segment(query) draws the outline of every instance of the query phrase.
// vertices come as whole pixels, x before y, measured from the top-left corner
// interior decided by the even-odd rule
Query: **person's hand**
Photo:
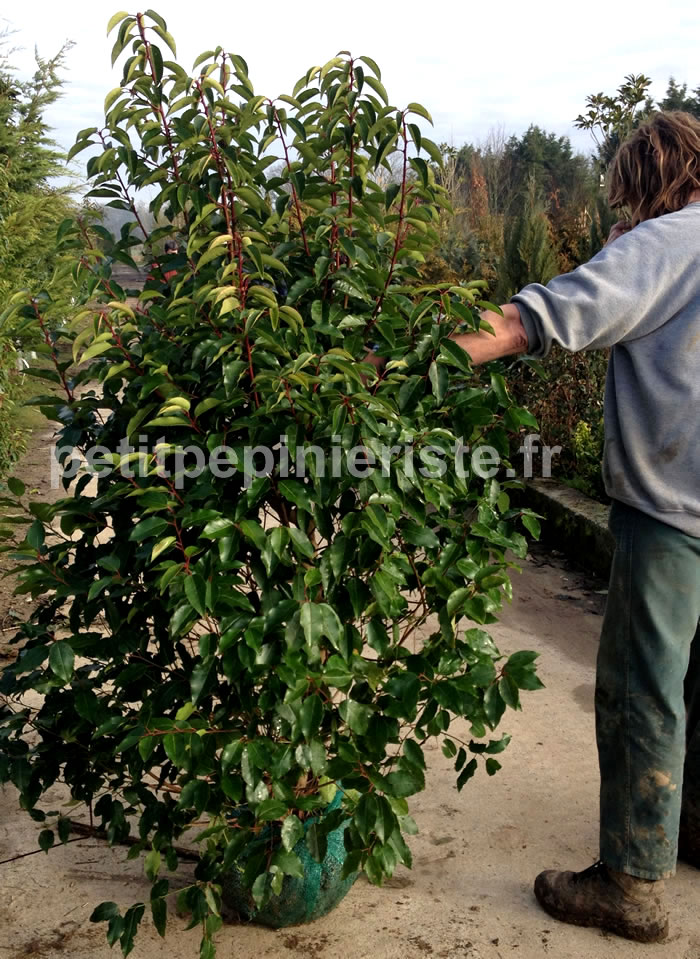
[[[369,351],[363,359],[362,362],[373,366],[381,378],[383,369],[387,362],[384,357],[379,357],[374,351]],[[360,372],[360,376],[364,385],[367,386],[368,382],[368,377]]]
[[[615,223],[611,229],[608,237],[606,241],[606,245],[612,242],[631,229],[632,229],[631,224],[627,221],[622,220]]]

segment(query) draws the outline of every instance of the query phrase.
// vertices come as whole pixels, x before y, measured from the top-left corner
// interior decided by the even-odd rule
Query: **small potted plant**
[[[178,893],[178,905],[202,928],[202,957],[213,957],[224,904],[273,925],[313,918],[332,906],[361,870],[376,885],[412,859],[405,837],[415,831],[408,800],[425,787],[425,741],[436,738],[453,762],[460,790],[482,762],[492,775],[509,737],[489,738],[507,707],[519,708],[519,690],[539,688],[530,651],[502,658],[485,629],[510,593],[509,566],[527,551],[519,523],[537,532],[533,515],[513,508],[489,452],[507,456],[509,433],[530,422],[496,374],[487,387],[473,379],[469,357],[449,337],[456,328],[477,328],[480,286],[420,286],[420,264],[437,240],[434,227],[445,198],[433,175],[440,154],[415,121],[430,117],[421,105],[391,106],[376,63],[344,53],[305,74],[291,93],[271,100],[255,94],[243,59],[217,48],[198,57],[191,77],[175,60],[175,45],[161,16],[152,13],[114,16],[114,60],[126,52],[122,83],[107,96],[104,127],[81,132],[72,155],[89,146],[90,195],[134,214],[118,239],[84,218],[65,222],[58,231],[61,249],[72,257],[78,307],[70,327],[53,332],[43,321],[44,297],[19,297],[12,308],[42,329],[56,391],[35,401],[60,424],[56,454],[67,495],[53,504],[27,503],[20,480],[10,480],[11,500],[30,523],[23,538],[7,544],[21,566],[19,591],[42,600],[18,632],[19,656],[2,676],[0,779],[16,784],[24,807],[43,827],[38,841],[45,848],[69,835],[70,821],[47,819],[39,800],[59,780],[113,844],[129,839],[153,884],[149,908],[162,935],[183,833],[199,844],[194,880]],[[93,913],[127,955],[146,905],[101,904]],[[161,248],[166,238],[176,245],[147,259],[158,264],[142,290],[122,288],[113,276],[114,263],[133,265],[133,247]],[[135,201],[147,189],[158,227],[146,234]],[[73,361],[58,349],[69,339]]]

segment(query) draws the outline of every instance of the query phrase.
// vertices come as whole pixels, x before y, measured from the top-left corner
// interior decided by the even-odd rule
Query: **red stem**
[[[149,238],[149,235],[145,228],[139,215],[134,201],[129,193],[128,188],[123,179],[119,170],[116,170],[116,178],[118,181],[125,199],[129,205],[130,209],[134,216],[147,242]],[[103,132],[101,130],[98,135],[104,147],[107,148],[107,146]]]
[[[348,194],[348,217],[350,221],[348,228],[348,235],[352,235],[353,197],[353,188],[352,181],[354,177],[354,128],[355,112],[354,108],[348,116],[348,118],[351,128],[350,151],[349,156],[350,188]],[[353,69],[355,61],[351,58],[349,62],[349,88],[351,92],[353,88],[354,74]]]
[[[294,201],[301,234],[306,254],[310,256],[310,251],[304,227],[300,204],[296,189],[290,177],[290,183],[292,190],[292,196]],[[274,104],[270,101],[273,107],[275,120],[277,124],[279,135],[283,148],[288,171],[291,176],[291,163],[287,146],[284,136],[280,119]]]
[[[179,171],[178,161],[172,138],[172,132],[167,120],[161,102],[156,107],[163,129],[173,161],[173,169],[176,181],[180,182],[181,179]],[[151,52],[151,46],[145,35],[145,27],[143,23],[143,15],[139,13],[136,18],[140,35],[145,47],[153,81],[156,86],[156,74]]]
[[[253,392],[256,408],[259,408],[260,404],[258,395],[254,385],[254,378],[255,376],[252,359],[252,353],[249,338],[246,334],[245,339],[245,345],[248,357],[249,371],[251,382],[251,387],[253,388]]]
[[[399,218],[394,246],[390,266],[385,284],[375,306],[371,321],[364,333],[369,333],[376,323],[384,299],[394,274],[397,259],[404,237],[402,235],[405,218],[405,204],[407,192],[407,182],[408,160],[407,152],[408,146],[408,139],[406,133],[405,120],[402,120],[403,152],[402,176],[400,196]]]
[[[240,236],[237,230],[237,224],[234,205],[235,193],[230,173],[223,160],[216,136],[216,132],[209,109],[205,101],[201,85],[198,80],[196,84],[201,105],[209,127],[209,138],[212,145],[211,154],[215,162],[222,184],[223,209],[231,241],[229,245],[229,256],[231,260],[237,257],[241,310],[245,308],[247,289],[247,283],[243,274],[242,259],[242,245]],[[225,180],[227,185],[223,186]]]
[[[101,318],[110,331],[117,347],[123,354],[129,363],[130,367],[140,376],[144,376],[144,371],[141,367],[134,363],[133,359],[129,350],[125,347],[121,338],[121,334],[114,326],[108,318],[105,312],[101,312]]]
[[[36,301],[32,300],[31,304],[37,318],[45,343],[50,350],[51,359],[58,374],[69,402],[73,402],[74,395],[68,384],[64,373],[60,368],[58,360],[58,355],[54,344],[51,340],[49,332],[46,327],[43,318],[40,313],[37,306]]]

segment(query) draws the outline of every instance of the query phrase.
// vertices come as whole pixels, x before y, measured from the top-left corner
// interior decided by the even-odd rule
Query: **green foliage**
[[[590,230],[588,240],[588,258],[592,257],[603,248],[613,226],[620,218],[620,212],[612,209],[609,204],[605,195],[601,191],[596,198],[591,217]]]
[[[451,452],[458,435],[472,447],[489,443],[507,456],[509,426],[522,420],[501,376],[486,389],[474,385],[468,356],[448,337],[456,328],[477,329],[480,286],[419,286],[418,266],[437,241],[435,226],[446,200],[427,161],[439,152],[412,124],[425,108],[390,106],[374,61],[343,54],[303,75],[291,94],[273,101],[255,94],[244,59],[218,48],[199,57],[192,77],[170,58],[176,46],[162,18],[152,13],[114,18],[116,60],[126,51],[122,84],[107,96],[105,129],[83,131],[71,153],[98,146],[87,165],[92,195],[134,213],[136,191],[150,185],[156,226],[148,242],[157,245],[182,222],[179,252],[158,258],[163,270],[176,271],[167,286],[156,279],[142,292],[122,289],[111,274],[111,262],[129,262],[140,237],[128,226],[117,243],[97,227],[103,249],[88,245],[82,224],[67,222],[58,230],[62,253],[72,259],[79,310],[69,329],[56,331],[51,342],[71,341],[77,368],[54,352],[53,380],[62,394],[36,400],[61,426],[62,459],[98,446],[111,471],[79,476],[70,496],[52,505],[24,504],[22,485],[13,479],[9,489],[34,520],[24,539],[9,546],[21,565],[19,590],[43,601],[16,637],[23,650],[2,676],[4,777],[15,783],[33,814],[43,793],[60,779],[117,842],[134,829],[152,887],[152,915],[161,934],[165,930],[169,887],[161,872],[177,867],[176,838],[205,818],[195,882],[179,892],[178,903],[203,930],[202,954],[213,955],[223,877],[244,861],[243,881],[261,903],[299,868],[292,850],[303,820],[328,806],[342,781],[343,808],[325,815],[305,832],[311,856],[322,857],[326,835],[346,820],[347,871],[363,870],[375,884],[412,859],[404,835],[415,831],[407,800],[425,787],[424,743],[436,738],[453,758],[458,789],[507,739],[488,740],[507,708],[520,708],[520,691],[539,688],[532,652],[503,658],[485,630],[510,594],[510,555],[524,557],[527,546],[505,484],[460,470]],[[93,914],[127,955],[145,906],[137,903],[125,914],[106,902]],[[226,446],[239,468],[230,474],[177,471],[174,456],[184,446],[204,457]],[[15,306],[18,317],[40,322],[45,297]],[[256,447],[271,454],[265,471],[246,466],[244,451]],[[382,374],[365,360],[372,343],[388,361]],[[249,839],[267,836],[267,851],[243,858]],[[18,705],[31,688],[43,694],[41,706]],[[380,182],[396,156],[400,182]],[[142,449],[129,454],[120,442],[129,435]],[[375,459],[384,469],[352,470]],[[417,458],[413,472],[403,450]]]
[[[503,296],[529,282],[572,269],[590,256],[590,230],[598,221],[596,203],[599,192],[598,178],[589,159],[573,152],[569,139],[545,131],[533,124],[520,138],[493,132],[485,143],[478,147],[468,144],[458,150],[443,145],[444,163],[436,175],[448,192],[454,215],[444,217],[440,225],[439,261],[430,260],[424,274],[433,281],[442,275],[456,278],[482,276]]]
[[[614,95],[607,95],[601,92],[586,97],[586,111],[579,115],[574,122],[578,128],[590,131],[598,149],[598,157],[600,166],[603,171],[609,166],[619,145],[631,134],[653,107],[647,93],[652,81],[643,74],[631,74],[626,76]]]
[[[30,81],[19,81],[14,76],[8,55],[3,48],[7,42],[7,35],[0,36],[0,154],[5,185],[16,193],[28,193],[40,185],[46,185],[50,178],[62,172],[61,155],[57,152],[44,117],[44,112],[60,95],[61,80],[59,74],[67,50],[66,46],[50,61],[36,56],[36,72]]]
[[[446,144],[441,144],[442,165],[435,169],[436,180],[445,190],[450,202],[450,210],[443,212],[437,227],[441,241],[420,272],[428,282],[461,281],[475,277],[487,280],[490,286],[495,276],[495,263],[502,249],[503,235],[502,215],[493,212],[496,207],[491,199],[486,172],[493,171],[492,157],[468,145],[458,151]]]
[[[508,225],[504,245],[504,256],[498,266],[498,282],[496,293],[498,302],[505,302],[529,282],[547,284],[560,270],[551,236],[551,227],[539,195],[536,181],[533,176],[529,182],[521,211]]]
[[[22,288],[46,288],[55,300],[64,300],[67,287],[66,278],[53,276],[56,268],[55,241],[57,226],[76,209],[67,189],[51,187],[52,179],[65,173],[64,161],[50,138],[44,112],[61,94],[61,74],[67,46],[48,61],[37,54],[35,75],[28,81],[19,81],[15,78],[0,38],[0,259],[3,263],[0,278],[0,314],[5,307],[12,293]]]
[[[10,339],[0,337],[0,477],[4,477],[24,451],[25,447],[24,434],[17,421],[17,409],[25,395],[25,388],[23,382],[23,375],[18,369],[18,353]]]
[[[25,395],[24,376],[18,372],[18,348],[29,345],[34,349],[46,347],[45,339],[35,323],[12,323],[11,297],[19,290],[45,287],[47,308],[45,318],[47,328],[56,324],[66,312],[70,280],[61,274],[55,250],[57,226],[76,209],[66,190],[52,188],[50,180],[64,172],[63,162],[50,138],[44,116],[45,110],[60,94],[61,81],[59,75],[66,48],[50,61],[37,56],[37,68],[32,80],[22,82],[16,79],[4,47],[7,38],[0,35],[0,262],[2,266],[0,273],[0,476],[4,476],[24,450],[24,437],[17,424],[17,405]]]
[[[546,132],[534,124],[520,138],[512,137],[507,142],[504,153],[504,163],[509,173],[511,187],[504,193],[510,200],[508,213],[516,214],[526,205],[529,191],[533,191],[542,198],[544,208],[556,228],[561,217],[571,206],[580,207],[590,195],[592,181],[590,164],[583,155],[574,153],[569,138]]]
[[[665,111],[678,110],[686,112],[700,119],[700,86],[696,87],[689,95],[687,84],[678,85],[674,78],[670,76],[665,97],[658,104],[659,109]]]
[[[525,403],[537,420],[543,443],[561,449],[552,460],[554,477],[602,501],[607,501],[601,470],[603,447],[603,401],[608,355],[608,350],[570,354],[556,346],[542,364],[544,376],[538,375],[536,371],[521,363],[511,374],[511,385],[514,395],[519,402]]]
[[[50,315],[52,322],[65,316],[68,310],[67,295],[71,281],[56,270],[59,266],[55,253],[55,235],[60,223],[74,213],[75,205],[64,191],[42,188],[28,193],[6,194],[0,202],[0,241],[2,246],[3,273],[0,279],[0,304],[5,307],[16,290],[34,288],[37,281],[50,293],[53,305]],[[27,342],[26,330],[20,332],[22,341]]]
[[[598,419],[593,428],[586,421],[580,421],[575,428],[572,439],[572,450],[576,460],[576,470],[570,483],[588,495],[604,500],[606,496],[601,480],[600,464],[602,460],[604,440],[604,433],[602,419]]]

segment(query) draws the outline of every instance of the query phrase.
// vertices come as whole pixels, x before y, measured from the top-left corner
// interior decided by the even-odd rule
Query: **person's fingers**
[[[613,226],[610,231],[608,238],[606,242],[611,242],[631,229],[631,224],[627,221],[618,221]]]

